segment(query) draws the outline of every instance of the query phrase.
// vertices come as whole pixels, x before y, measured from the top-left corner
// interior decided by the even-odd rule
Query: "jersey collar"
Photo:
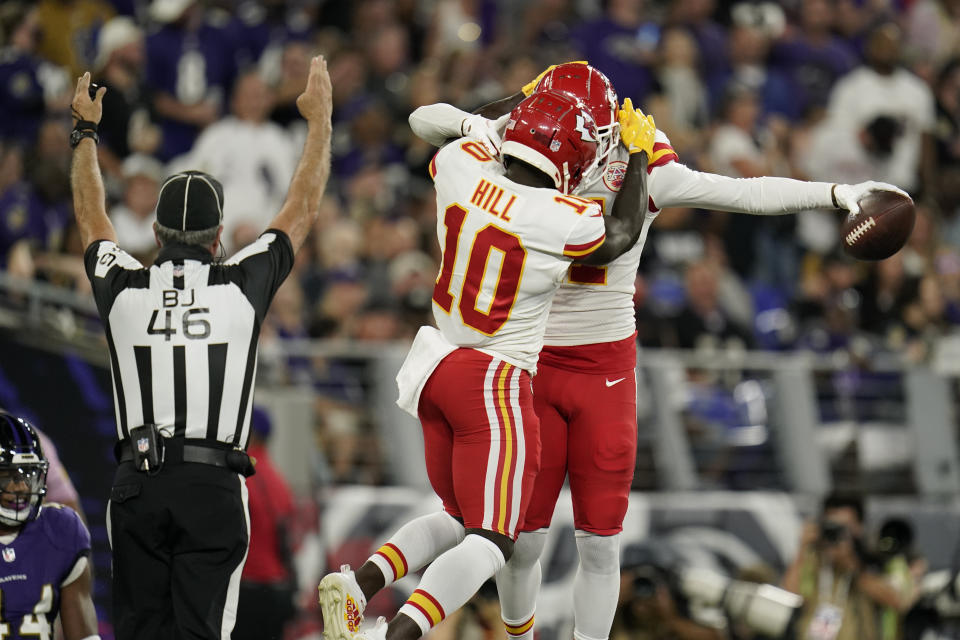
[[[194,260],[203,263],[209,263],[213,261],[213,256],[208,249],[195,245],[189,245],[181,243],[170,243],[161,248],[154,263],[156,265],[173,260]]]

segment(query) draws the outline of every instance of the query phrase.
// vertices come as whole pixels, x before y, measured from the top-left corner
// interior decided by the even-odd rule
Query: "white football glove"
[[[509,113],[495,120],[490,120],[478,114],[470,115],[462,121],[461,130],[464,136],[472,138],[482,143],[494,157],[499,157],[503,134],[509,117]]]
[[[852,185],[848,184],[836,184],[833,189],[833,194],[839,207],[846,210],[855,215],[861,213],[858,202],[872,191],[893,191],[905,196],[910,197],[907,193],[894,185],[886,183],[874,181],[868,181]]]

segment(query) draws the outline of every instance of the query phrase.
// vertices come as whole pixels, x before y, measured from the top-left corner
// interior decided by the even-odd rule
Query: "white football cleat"
[[[319,601],[324,622],[323,631],[323,640],[352,640],[357,637],[363,618],[366,600],[349,565],[341,565],[341,571],[326,575],[319,584]]]
[[[381,616],[377,619],[375,626],[371,629],[369,629],[355,635],[353,640],[386,640],[386,636],[388,625],[385,617]]]

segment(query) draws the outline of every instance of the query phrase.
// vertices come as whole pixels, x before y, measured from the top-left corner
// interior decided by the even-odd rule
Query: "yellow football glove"
[[[644,115],[642,111],[633,107],[631,98],[627,98],[619,111],[618,119],[620,126],[620,138],[631,154],[643,151],[647,153],[648,158],[652,157],[656,131],[656,127],[653,117],[649,115]]]
[[[523,86],[521,90],[524,95],[528,97],[532,94],[543,77],[559,65],[551,65],[537,76],[534,80]],[[588,61],[573,61],[563,64],[588,64]]]

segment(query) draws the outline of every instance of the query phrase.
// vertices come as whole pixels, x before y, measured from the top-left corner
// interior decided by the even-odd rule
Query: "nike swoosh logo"
[[[608,379],[605,380],[606,387],[611,387],[621,382],[627,378],[620,378],[612,381]]]

